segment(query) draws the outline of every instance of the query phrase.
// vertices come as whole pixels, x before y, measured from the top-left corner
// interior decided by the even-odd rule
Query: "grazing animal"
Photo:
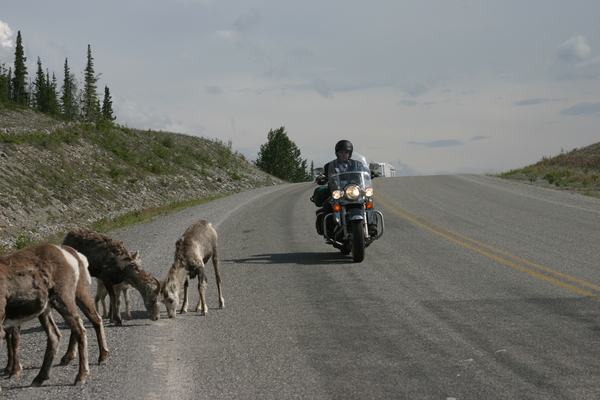
[[[205,298],[205,293],[207,282],[204,267],[207,262],[212,259],[218,291],[220,310],[224,307],[221,285],[221,279],[218,266],[217,242],[218,236],[211,224],[205,220],[199,220],[190,226],[176,242],[174,261],[161,288],[162,300],[166,307],[168,318],[174,318],[179,304],[179,293],[182,283],[184,287],[184,299],[180,313],[186,313],[188,305],[188,294],[189,280],[198,277],[198,289],[200,298],[195,310],[200,310],[203,316],[208,310]]]
[[[125,301],[125,313],[126,319],[131,319],[130,300],[128,292],[131,286],[128,283],[124,282],[120,284],[114,285],[116,300],[117,314],[118,312],[120,316],[120,304],[121,292]],[[108,292],[100,279],[96,278],[97,284],[97,292],[94,299],[96,310],[100,313],[99,305],[101,304],[102,308],[102,317],[106,318],[109,317],[109,308],[107,308],[105,300],[108,295]],[[110,314],[111,322],[115,322],[112,319],[112,313]]]
[[[101,318],[97,312],[91,297],[91,278],[88,271],[88,262],[86,257],[79,253],[69,246],[61,246],[62,249],[68,252],[77,259],[79,270],[79,277],[76,288],[75,295],[76,304],[88,319],[91,323],[96,333],[99,350],[99,355],[98,364],[104,364],[108,359],[109,353],[106,342],[106,338]],[[5,371],[10,376],[16,376],[20,375],[22,368],[19,357],[20,325],[16,326],[7,327],[6,334],[8,357],[7,365]],[[71,335],[67,352],[61,359],[61,364],[66,365],[75,358],[77,342],[75,336]]]
[[[101,280],[108,293],[110,299],[112,318],[116,325],[121,325],[122,321],[116,306],[116,294],[114,285],[127,282],[140,292],[150,319],[154,321],[159,319],[160,313],[158,298],[160,291],[160,282],[141,267],[141,262],[138,251],[129,253],[122,242],[113,239],[106,235],[82,228],[70,230],[62,243],[72,247],[88,258],[90,275]]]
[[[0,340],[5,336],[4,327],[16,327],[37,316],[48,337],[44,359],[40,371],[33,381],[31,386],[39,386],[50,377],[49,373],[59,345],[61,334],[52,317],[51,308],[56,309],[71,329],[71,334],[78,346],[79,368],[75,381],[75,385],[84,384],[89,373],[88,356],[86,331],[77,310],[76,295],[80,272],[78,259],[67,250],[51,244],[45,244],[26,248],[0,257]],[[15,335],[9,335],[9,343],[14,343]]]

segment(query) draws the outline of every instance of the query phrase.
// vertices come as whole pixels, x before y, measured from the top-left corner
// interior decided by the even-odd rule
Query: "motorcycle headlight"
[[[359,187],[355,185],[349,185],[345,190],[345,195],[347,199],[351,200],[355,200],[360,197],[361,193],[361,191]]]
[[[372,197],[374,193],[374,192],[373,188],[367,188],[365,191],[365,196],[368,197]]]
[[[334,190],[332,193],[332,198],[336,200],[340,199],[342,196],[342,191],[338,190]]]

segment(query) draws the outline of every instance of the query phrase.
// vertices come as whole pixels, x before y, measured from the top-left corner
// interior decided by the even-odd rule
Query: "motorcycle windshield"
[[[354,151],[350,159],[347,163],[340,163],[337,159],[329,163],[328,177],[329,179],[329,186],[331,191],[338,190],[343,190],[348,184],[355,184],[364,189],[372,187],[370,170],[364,156]]]

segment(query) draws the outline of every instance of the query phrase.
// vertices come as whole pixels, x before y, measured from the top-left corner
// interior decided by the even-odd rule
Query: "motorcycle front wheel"
[[[363,262],[365,254],[365,250],[364,229],[362,220],[352,220],[351,223],[352,240],[351,241],[351,249],[352,257],[355,262]]]

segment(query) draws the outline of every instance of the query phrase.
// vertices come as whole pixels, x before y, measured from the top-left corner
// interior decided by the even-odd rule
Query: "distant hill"
[[[520,169],[513,170],[497,175],[502,178],[522,181],[537,185],[576,192],[581,194],[600,197],[600,142],[588,146],[567,152],[562,151],[559,155],[552,157],[544,157],[538,162]]]
[[[59,237],[74,227],[86,227],[97,230],[108,229],[112,220],[122,218],[142,218],[143,213],[159,213],[229,194],[267,185],[280,184],[284,181],[260,171],[241,154],[232,151],[230,143],[182,134],[133,129],[106,123],[100,125],[64,123],[27,109],[19,110],[7,109],[0,106],[0,254],[37,242]]]

